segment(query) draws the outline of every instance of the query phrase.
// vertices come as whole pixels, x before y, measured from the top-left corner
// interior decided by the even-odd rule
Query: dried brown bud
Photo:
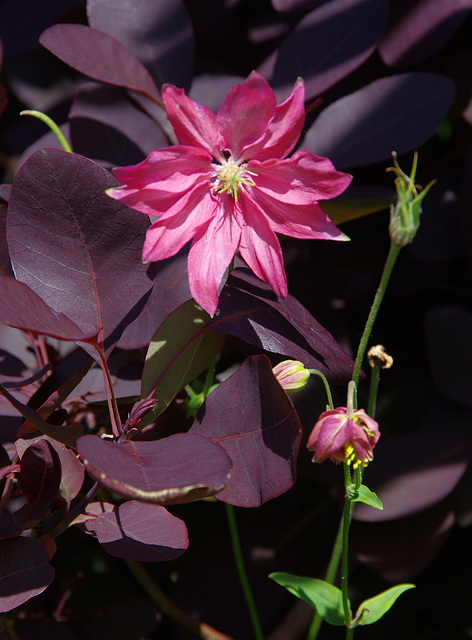
[[[375,345],[368,350],[367,357],[369,364],[372,368],[376,366],[382,369],[388,369],[392,367],[393,363],[393,359],[386,351],[383,345]]]

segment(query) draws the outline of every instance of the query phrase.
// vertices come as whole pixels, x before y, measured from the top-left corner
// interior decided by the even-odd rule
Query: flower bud
[[[353,411],[345,407],[341,407],[323,412],[315,425],[309,437],[307,444],[308,449],[315,452],[312,462],[322,462],[328,458],[336,463],[343,462],[350,464],[355,468],[360,465],[365,466],[373,459],[373,448],[376,444],[380,436],[378,423],[370,417],[361,409]]]
[[[292,393],[301,390],[305,387],[311,372],[309,372],[300,361],[292,360],[287,360],[280,363],[273,368],[273,373],[276,378],[284,390],[288,393]]]
[[[417,187],[414,182],[416,173],[417,163],[417,153],[415,153],[410,177],[399,168],[396,152],[392,152],[393,157],[394,167],[390,167],[387,171],[392,171],[398,176],[395,180],[395,185],[397,192],[397,203],[391,206],[390,224],[389,229],[391,240],[395,245],[404,246],[412,242],[417,232],[420,222],[420,217],[422,210],[422,201],[425,196],[435,181],[430,182],[418,195]]]

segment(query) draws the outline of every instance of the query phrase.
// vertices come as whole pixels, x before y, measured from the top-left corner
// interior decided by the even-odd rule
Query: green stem
[[[383,298],[394,266],[399,253],[402,247],[392,242],[390,248],[379,285],[362,335],[357,354],[352,379],[357,385],[359,381],[360,372],[368,342]]]
[[[50,117],[43,113],[35,110],[23,110],[19,115],[29,115],[37,118],[44,122],[54,133],[58,139],[61,145],[63,150],[72,154],[72,150],[57,124],[53,121]]]
[[[228,524],[230,532],[234,556],[240,581],[243,591],[251,620],[254,633],[256,640],[264,640],[262,630],[254,600],[245,568],[233,506],[225,503]]]
[[[330,561],[326,573],[325,579],[329,584],[333,584],[341,556],[342,551],[343,529],[343,517],[342,517],[339,525],[337,534],[331,555]],[[306,640],[316,640],[323,620],[320,615],[316,612],[314,616],[306,638]]]
[[[367,414],[374,419],[376,411],[376,406],[378,389],[380,373],[380,368],[377,364],[372,367],[370,383],[369,396],[367,408]]]
[[[341,582],[342,599],[343,605],[345,625],[348,629],[351,626],[352,618],[348,593],[348,579],[349,541],[349,532],[352,510],[352,501],[346,496],[344,506],[343,521],[342,544]],[[344,471],[344,477],[346,492],[348,487],[352,484],[350,469],[348,463],[343,463]]]
[[[320,377],[324,385],[326,394],[327,395],[329,408],[332,409],[334,408],[334,405],[330,388],[329,383],[326,377],[321,371],[314,369],[308,369],[309,373],[312,374],[316,375]]]

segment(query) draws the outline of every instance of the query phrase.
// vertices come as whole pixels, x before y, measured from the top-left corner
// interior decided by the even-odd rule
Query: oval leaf
[[[87,13],[90,26],[110,34],[128,48],[143,64],[152,76],[158,86],[165,82],[170,82],[181,88],[189,89],[194,69],[194,46],[193,29],[186,6],[182,0],[141,0],[137,3],[133,0],[87,0]]]
[[[50,51],[56,56],[70,66],[87,76],[106,83],[123,87],[138,92],[158,104],[162,104],[159,90],[147,70],[128,48],[109,34],[87,26],[78,24],[59,24],[46,29],[41,35],[39,39],[40,44]]]
[[[182,555],[188,546],[188,538],[186,526],[183,521],[172,515],[162,506],[134,501],[129,501],[113,508],[113,512],[106,512],[85,522],[86,530],[94,532],[103,548],[111,555],[138,561],[153,562],[170,561]]]
[[[315,609],[322,619],[334,626],[344,626],[344,616],[342,598],[342,593],[340,589],[323,580],[295,575],[283,572],[277,572],[269,575],[270,578]]]
[[[389,159],[393,150],[401,154],[418,148],[433,135],[444,118],[452,102],[455,92],[454,84],[449,78],[435,74],[416,72],[382,78],[331,104],[323,111],[310,128],[302,143],[303,147],[318,155],[329,157],[338,169],[363,165]]]
[[[191,299],[180,306],[166,318],[153,337],[147,352],[142,379],[141,396],[143,400],[151,395],[158,400],[154,408],[142,422],[142,426],[149,423],[167,407],[177,394],[187,383],[192,381],[204,370],[209,366],[221,349],[224,341],[224,335],[204,331],[209,315]]]
[[[283,301],[276,297],[270,286],[258,279],[246,268],[238,268],[233,270],[220,295],[218,312],[207,324],[209,330],[228,333],[270,352],[282,354],[302,362],[306,368],[319,369],[333,384],[347,384],[351,377],[354,365],[352,360],[333,338],[291,294]]]
[[[408,590],[415,588],[414,584],[397,585],[363,602],[359,607],[353,622],[353,626],[369,625],[377,621],[390,609],[401,594]]]
[[[41,593],[50,585],[54,578],[54,569],[49,563],[47,550],[40,542],[27,538],[20,537],[12,540],[0,540],[0,613],[5,613],[19,606],[31,598]]]
[[[361,65],[373,52],[385,29],[388,13],[388,2],[384,0],[333,0],[306,15],[283,41],[275,65],[271,83],[275,87],[291,87],[299,76],[304,78],[307,98],[318,96]]]
[[[266,356],[254,356],[247,359],[235,373],[218,386],[207,398],[190,431],[204,436],[219,444],[229,455],[233,464],[231,477],[226,487],[217,495],[218,499],[233,505],[247,507],[257,507],[289,490],[294,484],[296,477],[296,460],[301,438],[301,425],[297,414],[290,400],[273,375],[270,362]]]
[[[25,284],[11,277],[0,275],[0,298],[2,302],[0,309],[0,323],[23,330],[52,337],[61,340],[67,341],[90,340],[99,333],[93,330],[83,331],[70,319],[61,313],[56,313],[33,291]]]
[[[358,497],[353,499],[352,502],[361,502],[365,504],[373,507],[382,511],[383,507],[382,503],[379,499],[376,494],[369,489],[365,485],[361,485],[358,492]]]
[[[9,203],[7,234],[11,258],[17,279],[28,285],[55,311],[64,313],[86,332],[100,331],[100,341],[107,339],[106,347],[111,348],[127,324],[136,317],[140,302],[153,284],[152,270],[142,264],[141,251],[149,221],[141,214],[121,205],[107,196],[105,190],[117,183],[110,173],[86,158],[58,150],[44,149],[35,153],[22,165],[15,178]]]
[[[58,455],[51,443],[44,439],[40,439],[32,444],[26,449],[21,457],[20,466],[20,471],[18,475],[19,486],[24,495],[32,502],[47,503],[51,502],[57,497],[61,480],[61,463]]]
[[[157,441],[147,442],[137,442],[129,441],[118,443],[107,441],[97,436],[87,435],[79,439],[77,444],[79,452],[89,473],[111,491],[122,496],[160,504],[173,504],[189,502],[204,497],[213,495],[222,489],[228,481],[231,469],[231,461],[222,448],[203,437],[192,434],[177,434]]]

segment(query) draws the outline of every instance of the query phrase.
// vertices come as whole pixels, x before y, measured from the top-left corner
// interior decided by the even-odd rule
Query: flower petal
[[[251,197],[264,212],[275,232],[293,237],[338,240],[348,239],[331,221],[318,204],[317,200],[331,198],[345,190],[351,179],[349,175],[336,171],[329,159],[319,158],[306,151],[298,151],[292,158],[284,160],[270,160],[262,162],[252,161],[246,166],[254,175],[255,187],[246,187],[251,193]]]
[[[216,114],[206,107],[197,103],[188,97],[183,90],[169,84],[164,84],[161,91],[167,113],[168,119],[172,126],[178,139],[181,144],[204,149],[213,157],[219,160],[223,159],[221,152],[225,145],[218,128]]]
[[[186,193],[196,186],[200,182],[208,180],[213,171],[211,159],[207,153],[191,147],[175,146],[154,151],[143,161],[139,164],[127,167],[118,167],[113,170],[113,175],[126,186],[108,189],[107,192],[110,197],[122,201],[130,207],[148,215],[158,215],[168,211]]]
[[[242,232],[239,248],[241,256],[252,270],[256,276],[269,284],[278,297],[283,299],[287,296],[288,290],[282,252],[279,241],[270,226],[263,212],[255,202],[251,202],[246,194],[238,200],[245,223]]]
[[[150,262],[163,260],[176,254],[186,243],[190,241],[200,228],[206,227],[208,223],[216,214],[218,203],[204,184],[190,192],[185,200],[185,206],[176,206],[177,211],[172,217],[164,216],[154,223],[147,231],[143,249],[143,262]]]
[[[275,94],[265,79],[258,73],[253,71],[243,83],[235,85],[229,92],[217,113],[217,122],[225,141],[225,148],[230,151],[233,159],[237,161],[247,156],[245,149],[265,136],[268,127],[276,112],[276,103]]]
[[[234,256],[240,239],[241,229],[233,214],[233,201],[230,195],[223,194],[218,197],[219,211],[208,224],[198,229],[190,249],[188,260],[188,269],[190,290],[195,301],[206,311],[213,316],[217,309],[219,291],[224,275]]]
[[[299,139],[302,132],[305,119],[304,100],[305,95],[304,82],[299,78],[295,84],[290,96],[282,103],[276,107],[274,116],[267,128],[266,134],[263,139],[252,145],[246,147],[242,155],[243,160],[255,159],[261,161],[273,158],[285,158],[295,146]]]

